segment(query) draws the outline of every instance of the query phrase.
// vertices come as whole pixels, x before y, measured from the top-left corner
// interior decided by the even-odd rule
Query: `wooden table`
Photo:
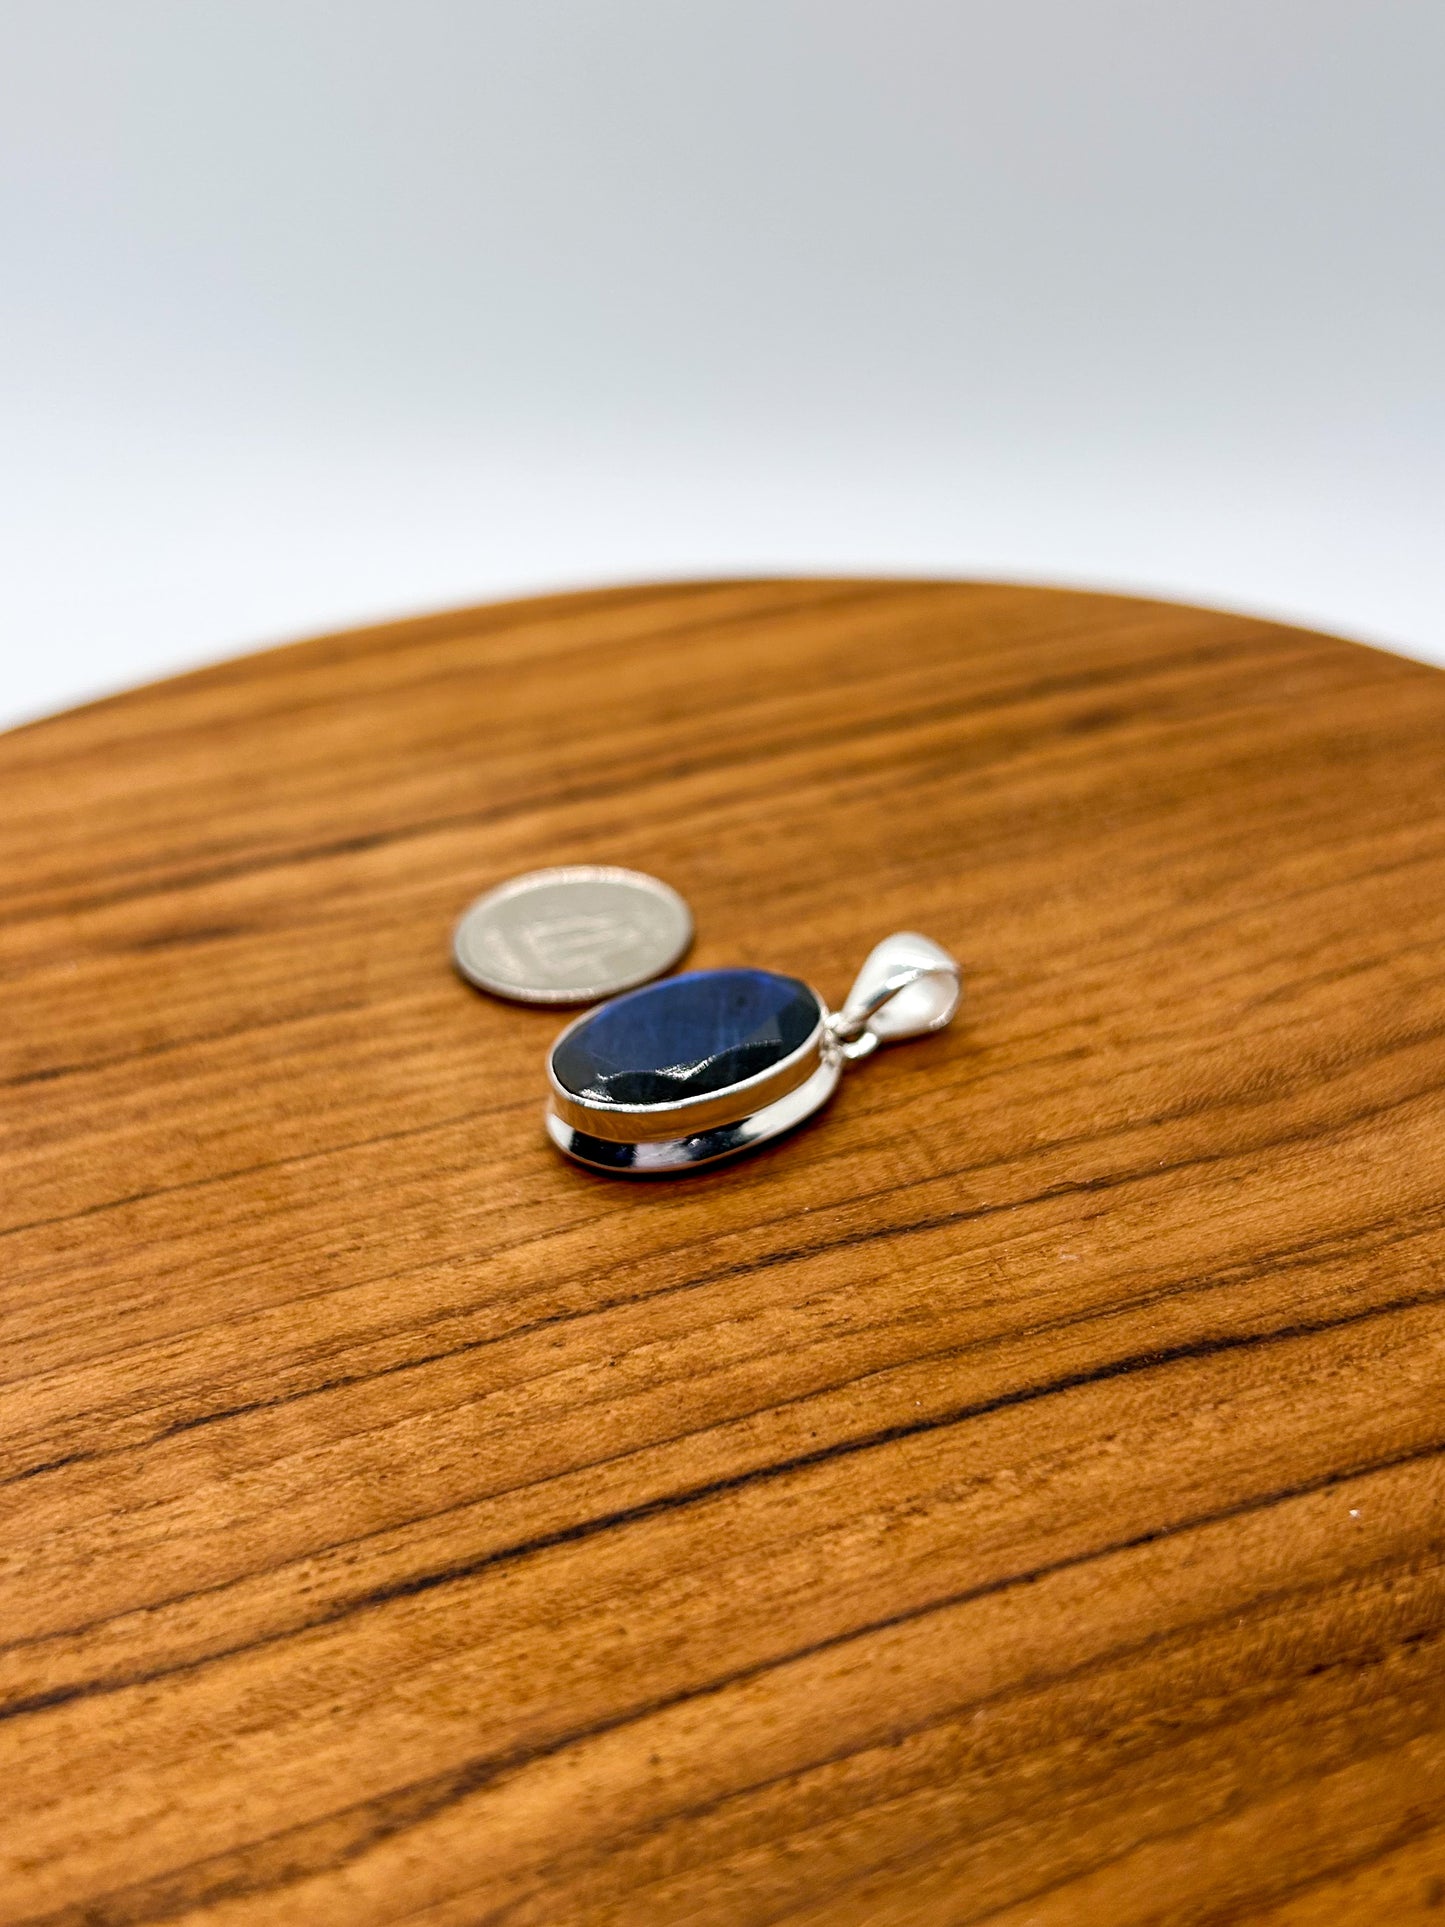
[[[1152,602],[981,585],[816,581],[674,585],[512,604],[301,644],[99,704],[3,738],[3,1526],[0,1530],[0,1919],[72,1927],[167,1922],[651,1927],[655,1924],[1445,1922],[1445,983],[1445,675],[1298,630]],[[806,1130],[748,1162],[671,1184],[632,1186],[567,1167],[540,1134],[541,1056],[559,1018],[474,994],[448,968],[449,926],[469,897],[517,870],[570,859],[622,862],[662,874],[695,906],[695,963],[763,962],[841,994],[877,936],[916,926],[961,955],[970,999],[953,1031],[879,1056]]]

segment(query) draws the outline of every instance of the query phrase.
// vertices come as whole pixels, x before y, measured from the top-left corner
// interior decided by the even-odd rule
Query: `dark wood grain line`
[[[696,747],[670,761],[653,758],[643,767],[622,756],[607,774],[588,780],[555,781],[507,801],[337,837],[310,844],[276,848],[86,895],[65,894],[31,913],[18,906],[7,911],[6,921],[14,925],[62,914],[72,916],[228,882],[253,879],[273,870],[309,866],[425,840],[459,830],[499,826],[548,812],[615,801],[626,795],[633,812],[640,810],[643,797],[683,780],[723,770],[738,772],[827,749],[833,762],[842,744],[862,745],[998,710],[1026,708],[1047,697],[1118,684],[1131,687],[1181,667],[1230,660],[1239,653],[1235,645],[1198,645],[1190,650],[1169,652],[1139,665],[1055,675],[1014,690],[930,702],[898,712],[881,708],[882,687],[870,678],[868,712],[774,737],[762,736],[742,754],[732,745],[706,750]],[[971,763],[975,773],[1004,766],[1020,753],[1020,744],[1010,741],[996,746],[996,755]],[[774,794],[785,794],[791,785],[785,780],[774,786]],[[1037,748],[1037,737],[1029,735],[1023,754]],[[1054,733],[1066,738],[1070,731],[1056,722]]]
[[[607,1845],[613,1850],[717,1813],[726,1803],[775,1788],[789,1788],[817,1773],[881,1750],[876,1740],[822,1755],[791,1771],[729,1788],[724,1794],[670,1814]],[[1101,1869],[1119,1864],[1140,1845],[1187,1838],[1218,1825],[1217,1813],[1192,1826],[1156,1828],[1132,1842],[1126,1852],[1107,1854],[1053,1882],[1011,1895],[1001,1906],[965,1915],[956,1912],[950,1917],[959,1923],[983,1923],[1016,1912],[1018,1907],[1067,1890]],[[1181,1636],[1174,1627],[1049,1676],[1056,1688],[1096,1678]],[[1372,1863],[1433,1830],[1439,1822],[1434,1814],[1421,1816],[1422,1825],[1376,1851],[1365,1852],[1346,1867],[1337,1865],[1271,1894],[1271,1905]],[[886,1744],[890,1747],[959,1722],[961,1716],[1008,1703],[1020,1690],[1011,1684],[1000,1692],[976,1697],[932,1719],[898,1724]],[[1368,1655],[1352,1654],[1348,1662],[1336,1662],[1337,1670],[1363,1671],[1428,1638],[1434,1646],[1442,1643],[1439,1630],[1402,1636],[1391,1648]],[[504,1927],[536,1894],[557,1863],[539,1865],[531,1893],[477,1917],[476,1927]],[[818,1900],[830,1892],[841,1899],[852,1889],[853,1877],[844,1873],[828,1888],[811,1887],[805,1911],[815,1912]],[[1250,1615],[1299,1599],[1303,1589],[1266,1593],[1251,1601]],[[1188,1631],[1204,1635],[1230,1618],[1239,1623],[1236,1611],[1190,1624]],[[928,1849],[913,1846],[889,1864],[907,1868],[927,1859]],[[1264,1703],[1288,1708],[1293,1681],[1264,1696]],[[1392,1561],[1356,1574],[1357,1579],[1402,1572],[1400,1563]],[[1232,1723],[1227,1705],[1206,1720],[1211,1731]],[[1236,1909],[1210,1916],[1209,1927],[1247,1917]],[[646,1904],[647,1889],[636,1889],[638,1905]],[[1328,1769],[1322,1769],[1306,1781],[1324,1778]],[[865,1869],[869,1877],[879,1870],[875,1862]],[[1256,1696],[1250,1711],[1258,1712],[1260,1701]]]
[[[1355,1853],[1341,1847],[1327,1866],[1272,1890],[1270,1901],[1272,1908],[1359,1875],[1415,1844],[1445,1830],[1445,1815],[1438,1806],[1433,1810],[1411,1806],[1379,1845]],[[1220,1927],[1229,1927],[1248,1918],[1248,1912],[1237,1906],[1231,1913],[1215,1915]],[[1438,1897],[1425,1894],[1425,1905],[1433,1910],[1445,1903],[1445,1882],[1441,1882]],[[1351,1917],[1340,1911],[1335,1917],[1344,1920]],[[1440,1857],[1445,1865],[1445,1846]]]
[[[920,1228],[973,1221],[1059,1197],[1117,1189],[1165,1173],[1197,1169],[1248,1153],[1260,1153],[1337,1136],[1445,1090],[1445,1080],[1362,1108],[1341,1119],[1333,1119],[1258,1143],[1230,1146],[1133,1170],[1056,1183],[1031,1198],[988,1204],[941,1216]],[[284,1166],[342,1155],[385,1142],[425,1135],[525,1107],[521,1101],[464,1113],[281,1158],[189,1179],[85,1206],[72,1212],[0,1227],[0,1240],[89,1218],[179,1192],[219,1185]],[[1222,1102],[1205,1096],[1105,1133],[1082,1133],[1046,1146],[1049,1154],[1080,1145],[1087,1146],[1215,1110],[1248,1110],[1277,1101],[1279,1091],[1229,1092]],[[1294,1081],[1290,1088],[1326,1087],[1363,1063],[1371,1063],[1445,1039],[1445,1023],[1402,1031],[1353,1055],[1336,1055],[1326,1066],[1314,1065],[1311,1079]],[[998,1166],[994,1163],[960,1167],[952,1176],[978,1176]],[[609,1187],[614,1180],[587,1175],[590,1182]]]
[[[318,1162],[347,1153],[423,1136],[516,1111],[537,1108],[537,1099],[499,1103],[336,1144],[290,1153],[283,1157],[258,1162],[109,1199],[70,1212],[0,1228],[0,1240],[43,1229],[59,1227],[170,1196],[207,1189],[284,1168]]]
[[[635,1306],[843,1250],[988,1220],[1069,1197],[1105,1193],[1249,1155],[1257,1156],[1348,1134],[1366,1124],[1445,1092],[1445,1080],[1297,1131],[1087,1178],[1058,1180],[1038,1192],[935,1213],[893,1225],[881,1225],[804,1244],[794,1244],[686,1277],[658,1290],[607,1298],[583,1309],[564,1312],[503,1331],[479,1345],[499,1344],[551,1325],[581,1322],[605,1311]],[[0,1229],[0,1239],[76,1221],[176,1193],[211,1187],[273,1170],[311,1163],[389,1142],[411,1139],[531,1107],[521,1100],[284,1157],[85,1207],[74,1213]],[[1277,1092],[1252,1092],[1242,1098],[1233,1092],[1224,1103],[1189,1102],[1144,1120],[1132,1120],[1119,1135],[1130,1135],[1217,1109],[1246,1110],[1277,1101]],[[1445,1037],[1444,1024],[1394,1037],[1363,1054],[1368,1063]],[[1032,1155],[1039,1159],[1108,1141],[1090,1132],[1038,1146]],[[1017,1160],[1009,1157],[943,1171],[941,1180],[982,1177]],[[1313,1081],[1326,1086],[1359,1065],[1360,1059],[1338,1059]],[[854,1202],[874,1202],[912,1187],[887,1184],[858,1194]],[[343,1284],[293,1298],[292,1303],[311,1302],[349,1288]],[[143,1347],[96,1354],[92,1364]],[[792,1215],[760,1221],[764,1230],[781,1221],[793,1225]],[[0,1392],[26,1381],[23,1376],[0,1381]],[[694,1249],[692,1240],[671,1250],[682,1257]]]
[[[356,1013],[370,1007],[363,996],[329,1000],[280,1013],[164,1040],[105,1057],[47,1066],[0,1079],[0,1089],[16,1089],[56,1082],[69,1077],[98,1074],[129,1065],[151,1062],[191,1050],[250,1036],[260,1036],[300,1024]]]
[[[1428,1292],[1322,1319],[1253,1333],[1225,1334],[1128,1355],[913,1420],[890,1425],[695,1484],[488,1551],[477,1556],[360,1591],[290,1625],[285,1630],[152,1672],[59,1688],[33,1701],[21,1698],[0,1706],[0,1722],[72,1700],[148,1685],[378,1609],[397,1599],[414,1597],[478,1578],[483,1573],[684,1511],[736,1493],[927,1436],[945,1433],[1005,1410],[1036,1404],[1079,1390],[1232,1353],[1258,1351],[1367,1325],[1445,1302],[1445,1292]],[[105,1618],[54,1629],[41,1641],[0,1644],[0,1652],[77,1636],[106,1623]],[[148,1612],[226,1590],[225,1585],[190,1589],[146,1602]],[[523,1495],[553,1482],[551,1475],[488,1494],[493,1499]],[[381,1533],[350,1536],[310,1550],[306,1556],[353,1547]],[[649,1446],[595,1459],[582,1469],[593,1471],[624,1462]],[[449,1505],[404,1523],[423,1523],[460,1508]],[[1426,1457],[1445,1448],[1444,1442],[1426,1448]]]
[[[817,1755],[781,1773],[735,1784],[716,1796],[676,1808],[609,1840],[604,1851],[610,1853],[717,1813],[723,1806],[770,1790],[792,1787],[823,1771],[942,1728],[957,1726],[965,1717],[1007,1703],[1030,1690],[1038,1691],[1037,1680],[1023,1687],[1013,1680],[1001,1689],[969,1697],[923,1719],[894,1722],[884,1743],[872,1738]],[[1059,1687],[1093,1679],[1169,1645],[1178,1645],[1186,1635],[1204,1636],[1240,1619],[1237,1605],[1226,1611],[1189,1622],[1187,1627],[1171,1625],[1049,1674],[1049,1685]],[[1429,1641],[1433,1646],[1445,1643],[1441,1628],[1404,1635],[1376,1652],[1333,1662],[1338,1671],[1379,1666],[1399,1651]],[[1269,1589],[1251,1597],[1249,1616],[1277,1610],[1341,1587],[1337,1580],[1328,1587],[1310,1586]],[[1408,1568],[1399,1559],[1388,1559],[1353,1571],[1348,1586],[1403,1575]],[[535,1891],[478,1918],[477,1927],[499,1927],[535,1896]],[[1277,1704],[1288,1705],[1291,1688],[1286,1684],[1264,1697]],[[1231,1710],[1225,1705],[1207,1722],[1214,1727],[1230,1722]],[[545,1879],[557,1862],[538,1867],[537,1881]],[[1021,1897],[1014,1896],[999,1912],[1013,1911]],[[1076,1873],[1060,1888],[1081,1877]],[[916,1847],[907,1857],[917,1859]],[[819,1897],[814,1887],[809,1900]]]
[[[615,1715],[570,1729],[547,1742],[479,1756],[430,1779],[410,1784],[352,1810],[357,1820],[367,1822],[338,1854],[319,1859],[302,1851],[286,1855],[284,1873],[263,1872],[259,1880],[245,1871],[246,1864],[278,1843],[314,1840],[342,1816],[333,1815],[253,1841],[238,1850],[178,1869],[140,1887],[101,1897],[113,1911],[91,1915],[106,1927],[143,1927],[223,1898],[262,1891],[350,1863],[385,1840],[440,1814],[509,1774],[665,1712],[753,1681],[826,1652],[836,1651],[900,1626],[1036,1584],[1058,1574],[1100,1564],[1146,1546],[1261,1513],[1350,1481],[1445,1456],[1444,1439],[1434,1444],[1281,1488],[1214,1512],[1201,1514],[946,1595],[626,1709]],[[76,1915],[63,1911],[17,1923],[17,1927],[81,1927]]]
[[[1081,1878],[1124,1862],[1142,1844],[1186,1840],[1218,1823],[1213,1820],[1157,1829],[1125,1848],[1100,1857],[1087,1868],[1013,1896],[1005,1906],[961,1917],[960,1927],[985,1927],[989,1919],[997,1919],[1023,1905],[1034,1905],[1077,1884]],[[1264,1883],[1269,1905],[1274,1907],[1312,1886],[1320,1886],[1363,1867],[1434,1830],[1441,1823],[1439,1814],[1411,1814],[1401,1820],[1382,1849],[1367,1852],[1354,1859],[1335,1860],[1310,1879],[1278,1884]],[[1228,1923],[1245,1919],[1256,1910],[1258,1899],[1244,1912],[1238,1907],[1217,1910],[1210,1916],[1209,1927],[1228,1927]],[[1398,1749],[1386,1746],[1379,1751],[1388,1754]]]
[[[422,1371],[432,1366],[482,1354],[556,1328],[639,1307],[727,1281],[826,1256],[841,1249],[888,1242],[953,1224],[959,1214],[948,1213],[769,1253],[757,1259],[735,1263],[661,1289],[610,1296],[582,1309],[551,1313],[482,1337],[402,1358],[371,1370],[337,1374],[283,1393],[216,1408],[175,1421],[120,1446],[77,1452],[0,1477],[0,1488],[74,1465],[142,1455],[157,1443],[219,1423],[294,1407],[318,1398]],[[1009,1336],[1025,1340],[1109,1323],[1128,1313],[1200,1297],[1315,1265],[1324,1253],[1340,1260],[1364,1245],[1376,1256],[1445,1226],[1444,1203],[1403,1216],[1395,1214],[1243,1260],[1210,1274],[1190,1277],[1060,1317],[1020,1323]],[[728,1417],[730,1425],[811,1401],[822,1395],[864,1385],[907,1364],[952,1363],[998,1346],[999,1338],[991,1335],[965,1344],[926,1348],[884,1367],[829,1382],[827,1386]],[[1398,1298],[1368,1308],[1368,1312],[1409,1309],[1445,1301],[1444,1290]],[[705,1437],[715,1426],[669,1434],[661,1443],[673,1444]],[[628,1453],[587,1461],[587,1470],[617,1463]],[[454,1319],[457,1308],[448,1306],[436,1319]],[[431,1512],[406,1523],[442,1516]]]
[[[377,627],[373,649],[364,648],[367,630],[324,634],[188,672],[140,691],[101,697],[64,713],[78,720],[106,712],[126,720],[139,709],[144,717],[167,701],[183,702],[216,687],[253,688],[269,683],[283,689],[300,675],[331,666],[330,646],[340,645],[347,663],[465,641],[480,645],[576,624],[583,611],[569,612],[559,605],[551,612],[529,600],[437,614]],[[834,593],[769,602],[639,630],[623,640],[622,647],[675,642],[686,635],[705,635],[810,613],[895,599],[894,586],[838,581]],[[248,727],[335,713],[335,689],[314,698],[294,698],[245,712]],[[120,739],[129,750],[151,741],[161,748],[178,734],[188,741],[235,729],[230,717],[198,722],[189,715],[172,726],[129,733]],[[600,646],[592,636],[568,642],[528,666],[583,665],[596,657]],[[425,674],[407,673],[404,684],[408,695],[488,666],[473,659],[467,666]],[[64,722],[61,717],[41,717],[2,733],[0,743],[31,747],[26,739]],[[675,598],[654,585],[633,595],[623,590],[619,606],[643,609]],[[118,742],[113,738],[72,752],[77,763],[113,756]],[[730,585],[677,583],[677,600],[717,591]]]

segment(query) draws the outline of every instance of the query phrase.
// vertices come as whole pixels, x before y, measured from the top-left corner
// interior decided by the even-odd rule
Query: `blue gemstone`
[[[618,997],[580,1021],[553,1050],[552,1069],[563,1088],[580,1099],[629,1105],[667,1104],[712,1093],[768,1070],[796,1051],[812,1034],[822,1014],[816,994],[796,979],[760,969],[735,968],[689,972]]]

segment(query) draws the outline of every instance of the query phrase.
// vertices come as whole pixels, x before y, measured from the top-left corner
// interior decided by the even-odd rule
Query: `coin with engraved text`
[[[692,940],[693,922],[687,904],[674,890],[654,877],[622,867],[579,865],[538,870],[513,878],[479,898],[463,914],[453,936],[453,956],[458,971],[475,986],[505,998],[540,1004],[565,1004],[597,1001],[650,980],[675,965]]]

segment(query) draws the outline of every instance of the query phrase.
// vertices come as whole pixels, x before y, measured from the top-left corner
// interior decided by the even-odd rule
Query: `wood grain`
[[[1347,644],[1251,620],[1139,601],[993,586],[818,581],[674,585],[489,608],[281,649],[73,713],[0,739],[4,1002],[0,1377],[0,1918],[50,1927],[734,1923],[1176,1923],[1445,1921],[1445,983],[1445,676]],[[699,918],[694,962],[774,964],[837,996],[881,933],[917,926],[965,960],[970,998],[959,1026],[861,1068],[820,1121],[753,1161],[671,1185],[632,1187],[566,1167],[540,1135],[541,1055],[558,1019],[473,994],[447,968],[449,925],[469,896],[516,870],[573,859],[635,864],[677,884]]]

